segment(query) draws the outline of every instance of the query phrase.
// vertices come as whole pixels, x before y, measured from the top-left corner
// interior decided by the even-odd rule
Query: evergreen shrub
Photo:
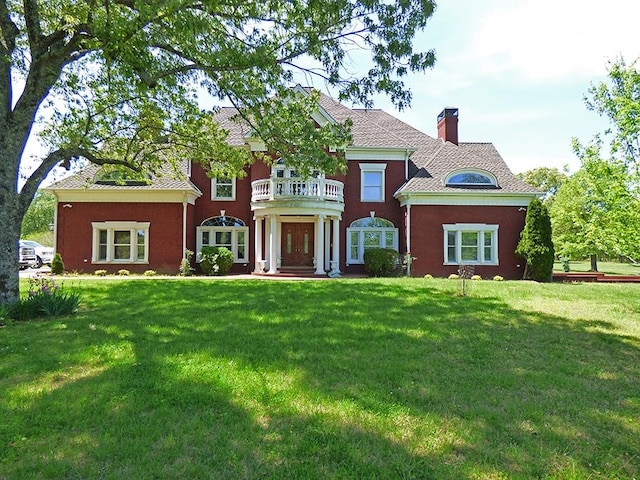
[[[366,272],[373,277],[377,277],[390,276],[396,273],[399,263],[398,261],[399,255],[397,251],[393,249],[383,248],[371,248],[364,251],[364,264]]]

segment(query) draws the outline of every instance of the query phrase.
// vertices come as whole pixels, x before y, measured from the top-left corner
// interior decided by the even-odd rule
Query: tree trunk
[[[0,222],[0,306],[14,301],[19,298],[19,259],[18,247],[22,219],[20,214],[19,201],[19,197],[17,193],[5,190],[3,185],[0,189]]]
[[[591,266],[590,271],[593,272],[598,272],[597,259],[597,254],[593,254],[590,256]]]

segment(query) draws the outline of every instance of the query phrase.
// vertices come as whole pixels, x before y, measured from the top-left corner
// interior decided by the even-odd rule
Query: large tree
[[[640,193],[638,189],[640,178],[640,78],[635,62],[629,65],[621,58],[610,64],[607,80],[591,87],[585,101],[588,108],[609,119],[611,127],[584,145],[574,138],[574,150],[581,162],[581,167],[559,190],[551,208],[554,242],[559,253],[570,256],[591,256],[591,270],[597,270],[598,255],[636,257],[640,255]]]
[[[422,72],[434,65],[434,51],[416,52],[412,42],[417,31],[424,28],[436,5],[432,0],[280,0],[258,1],[236,0],[22,0],[0,0],[0,226],[0,305],[18,297],[17,243],[22,219],[41,182],[55,166],[71,167],[78,160],[126,166],[135,170],[157,170],[162,163],[182,158],[203,163],[215,173],[238,174],[251,158],[245,150],[229,148],[225,142],[226,133],[216,125],[211,112],[201,110],[198,96],[204,91],[215,98],[231,100],[269,149],[303,172],[318,168],[329,172],[343,165],[339,156],[324,154],[326,145],[341,147],[349,141],[349,124],[316,126],[310,119],[317,97],[293,98],[288,91],[298,72],[306,79],[317,78],[345,100],[370,106],[372,95],[379,92],[389,95],[398,109],[408,106],[411,95],[402,82],[408,72]],[[26,143],[35,128],[48,149],[19,189]],[[371,57],[362,71],[362,54],[356,50],[367,52]]]
[[[612,156],[624,162],[631,174],[640,175],[640,73],[637,67],[638,59],[628,65],[623,58],[619,58],[610,64],[607,81],[592,85],[589,90],[589,96],[585,98],[586,107],[609,119],[610,129],[606,133],[612,133],[611,150]]]
[[[547,207],[552,203],[555,196],[562,184],[567,180],[566,168],[565,166],[565,171],[561,171],[556,168],[543,167],[540,167],[517,174],[517,177],[524,181],[524,182],[545,193],[543,200],[547,205]]]
[[[576,258],[591,257],[591,270],[597,271],[597,260],[599,256],[626,256],[640,259],[640,201],[627,167],[622,160],[602,159],[601,142],[595,141],[584,147],[577,142],[574,147],[582,163],[581,168],[564,183],[559,190],[551,207],[554,243],[558,254]]]

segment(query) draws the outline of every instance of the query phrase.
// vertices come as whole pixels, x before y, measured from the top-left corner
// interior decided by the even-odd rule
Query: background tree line
[[[518,175],[521,179],[544,192],[543,202],[549,210],[553,231],[552,236],[556,255],[569,257],[573,259],[591,258],[591,269],[597,271],[597,259],[605,257],[622,259],[636,263],[640,260],[640,143],[638,137],[640,129],[640,74],[637,68],[637,60],[629,65],[621,57],[610,65],[607,81],[591,86],[585,100],[588,109],[608,118],[610,126],[606,131],[596,135],[585,145],[574,137],[573,149],[580,161],[580,168],[573,174],[553,168],[538,168]]]

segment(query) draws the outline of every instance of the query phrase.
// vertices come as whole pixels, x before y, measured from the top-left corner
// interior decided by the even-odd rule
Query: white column
[[[339,265],[340,253],[340,243],[339,245],[340,237],[339,233],[340,218],[336,216],[333,220],[333,246],[331,268],[331,273],[338,274],[340,273]]]
[[[254,241],[255,245],[254,249],[254,253],[255,273],[263,273],[264,266],[264,262],[262,248],[262,217],[257,217],[257,215],[254,219]]]
[[[326,273],[324,269],[324,241],[325,237],[324,232],[324,223],[325,215],[318,215],[315,223],[316,227],[315,255],[316,267],[315,275],[325,275]]]
[[[277,229],[277,219],[275,215],[270,215],[269,218],[270,222],[269,235],[269,274],[274,274],[278,273],[277,264],[277,249],[276,251],[277,243],[276,239]]]
[[[330,268],[330,251],[331,235],[330,228],[331,224],[329,218],[325,218],[325,225],[324,230],[325,228],[324,247],[325,253],[323,263],[324,261],[324,270],[329,272]]]

